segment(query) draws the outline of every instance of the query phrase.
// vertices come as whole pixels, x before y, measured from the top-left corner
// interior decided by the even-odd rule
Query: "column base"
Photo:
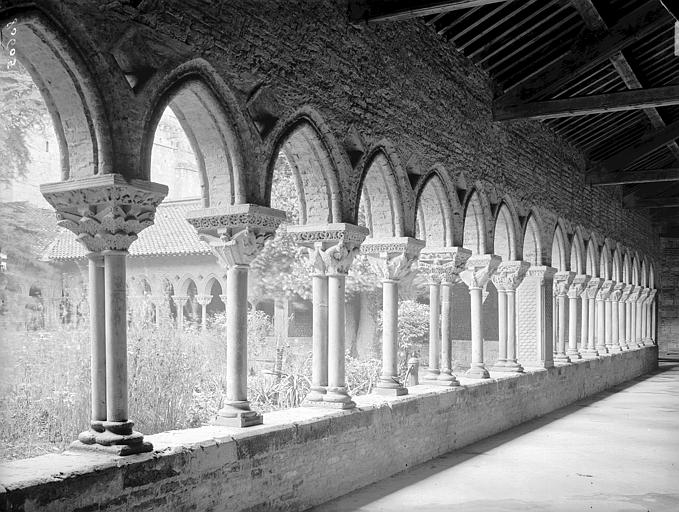
[[[597,346],[596,349],[599,355],[600,356],[608,354],[608,349],[604,346]]]
[[[588,349],[590,348],[583,350],[581,354],[584,358],[590,359],[598,357],[599,355],[598,351],[595,349]]]
[[[90,450],[124,456],[139,453],[149,452],[153,450],[152,444],[144,441],[143,434],[132,429],[134,423],[130,421],[122,422],[92,421],[90,430],[80,433],[77,441],[72,442],[69,448],[71,450]]]
[[[426,381],[437,380],[440,374],[440,370],[438,369],[430,369],[428,368],[423,376],[421,380]]]
[[[619,345],[614,345],[610,347],[609,348],[609,352],[612,353],[618,353],[623,351],[622,347]]]
[[[577,349],[571,349],[567,350],[566,354],[571,360],[571,361],[575,360],[579,360],[583,358]]]
[[[307,402],[322,402],[325,395],[326,391],[325,387],[319,387],[312,387],[311,390],[303,402],[302,406],[306,406]]]
[[[564,354],[566,353],[563,353],[559,354],[555,354],[554,356],[554,360],[555,362],[564,363],[568,363],[572,362],[568,355]]]
[[[491,367],[491,371],[495,372],[514,373],[523,373],[524,369],[518,362],[514,361],[505,361],[501,366],[495,365]]]
[[[211,422],[212,425],[237,427],[242,428],[263,424],[263,416],[257,412],[250,410],[248,401],[235,401],[227,404],[218,412],[216,417]]]
[[[452,387],[459,386],[460,384],[459,382],[453,374],[451,370],[442,370],[438,377],[436,381],[431,383],[439,386]]]
[[[384,396],[402,396],[408,394],[408,389],[402,386],[398,387],[382,387],[378,385],[373,391],[374,394]]]
[[[469,378],[473,378],[482,379],[490,378],[490,374],[483,364],[476,363],[472,363],[471,368],[465,372],[465,376]]]
[[[327,392],[323,399],[324,407],[327,407],[341,409],[350,409],[355,407],[356,405],[351,399],[346,389],[343,385],[342,387],[328,387]]]

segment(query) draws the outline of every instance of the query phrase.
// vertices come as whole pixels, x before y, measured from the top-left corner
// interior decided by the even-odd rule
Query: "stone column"
[[[587,287],[592,276],[586,275],[586,277],[588,282],[580,295],[581,303],[581,330],[580,353],[583,357],[586,350],[588,346],[589,312],[589,301],[587,293]]]
[[[628,331],[629,319],[627,313],[629,306],[627,301],[632,289],[632,286],[628,284],[623,284],[620,290],[620,296],[618,302],[618,343],[620,346],[621,350],[629,350],[628,341]]]
[[[460,278],[469,288],[471,303],[471,333],[472,351],[471,366],[465,375],[472,378],[489,378],[489,373],[484,364],[483,347],[483,289],[500,264],[501,258],[496,255],[487,254],[471,256],[466,263],[466,270],[460,273]]]
[[[201,305],[201,330],[205,331],[207,328],[207,307],[212,300],[212,295],[197,295],[196,298],[197,302]]]
[[[612,294],[617,283],[612,281],[610,292],[604,300],[604,329],[604,333],[605,345],[608,352],[612,352],[613,326],[613,317],[612,312],[613,308],[612,299]]]
[[[408,391],[399,380],[398,369],[398,290],[399,282],[411,273],[413,264],[424,246],[424,242],[413,238],[405,237],[401,238],[377,239],[367,239],[361,246],[361,252],[368,256],[375,271],[382,279],[383,295],[383,329],[382,352],[382,374],[375,390],[377,394],[396,396],[405,395]]]
[[[622,283],[616,283],[614,286],[609,298],[611,305],[611,341],[610,346],[608,346],[610,352],[622,352],[622,346],[620,342],[620,325],[619,310],[620,298],[622,294],[622,291],[625,285]]]
[[[471,255],[471,251],[461,247],[434,247],[423,249],[420,255],[419,269],[427,273],[430,278],[430,358],[433,356],[435,364],[433,369],[430,359],[430,371],[425,377],[428,383],[446,386],[455,386],[460,385],[453,373],[452,344],[452,286],[460,280],[459,273],[464,269],[464,265]],[[439,348],[441,360],[440,371],[438,366]],[[439,319],[439,299],[440,301],[440,322]]]
[[[637,296],[637,300],[635,306],[636,313],[635,324],[635,341],[638,347],[644,347],[643,334],[643,305],[647,296],[648,292],[648,288],[640,288],[640,292]]]
[[[273,236],[276,229],[285,218],[284,212],[266,207],[250,204],[237,205],[208,208],[187,212],[187,219],[198,231],[201,239],[208,243],[219,265],[227,271],[226,294],[226,343],[227,347],[226,388],[226,403],[218,413],[213,423],[219,425],[246,427],[263,423],[262,415],[251,410],[247,395],[247,346],[248,280],[249,266],[263,248],[265,241]]]
[[[606,346],[606,313],[605,302],[608,298],[611,292],[614,283],[610,279],[603,282],[597,294],[596,301],[597,311],[596,309],[597,332],[596,349],[600,356],[609,352]]]
[[[576,275],[573,280],[567,292],[569,301],[569,342],[566,354],[571,361],[581,359],[582,357],[577,346],[577,338],[578,300],[582,295],[585,290],[590,277],[586,275]]]
[[[499,355],[497,363],[490,370],[501,372],[523,372],[522,366],[517,362],[516,331],[516,315],[515,298],[516,290],[523,280],[530,265],[527,261],[514,260],[501,262],[495,274],[492,275],[491,279],[498,292],[498,313]]]
[[[554,280],[554,293],[556,297],[558,314],[557,330],[558,340],[556,353],[554,357],[555,361],[565,363],[570,362],[570,358],[566,353],[566,330],[568,311],[568,307],[567,302],[569,289],[575,277],[575,272],[563,271],[555,273]]]
[[[650,303],[652,300],[651,292],[653,291],[649,288],[644,288],[643,295],[643,301],[641,304],[641,319],[642,317],[641,326],[641,343],[644,345],[651,345],[652,343],[649,333],[649,319]]]
[[[127,180],[120,174],[107,174],[71,181],[42,185],[40,191],[57,212],[58,224],[74,232],[90,254],[90,268],[89,277],[92,356],[92,421],[89,430],[81,433],[71,449],[92,449],[122,455],[152,451],[151,444],[144,441],[142,433],[133,431],[133,423],[128,416],[126,260],[127,251],[142,230],[153,224],[156,208],[167,194],[167,186],[140,180]]]
[[[656,327],[655,323],[656,319],[656,303],[655,298],[657,294],[657,289],[651,289],[650,291],[648,319],[648,327],[649,331],[648,335],[649,343],[651,345],[655,344],[656,331]]]
[[[526,275],[517,292],[518,306],[517,352],[519,361],[523,366],[543,368],[553,368],[552,310],[553,300],[553,278],[557,270],[551,267],[533,265],[527,270]]]
[[[344,223],[298,226],[289,227],[288,231],[296,242],[314,250],[316,260],[320,257],[328,279],[328,319],[327,388],[321,402],[308,402],[328,407],[346,409],[356,407],[348,393],[345,380],[345,278],[361,244],[369,232],[366,228]],[[313,360],[320,358],[322,354],[314,353]]]
[[[638,341],[636,335],[637,311],[637,302],[642,289],[640,286],[632,285],[632,289],[628,298],[629,310],[627,314],[629,321],[628,347],[633,348],[638,347]]]
[[[312,374],[311,389],[305,400],[304,405],[314,405],[322,401],[327,391],[328,381],[328,279],[326,275],[326,266],[322,257],[323,249],[323,242],[316,242],[311,255],[311,260],[313,265],[312,284]]]
[[[184,324],[184,308],[189,299],[189,296],[176,295],[172,295],[172,299],[175,305],[176,309],[177,316],[176,321],[176,326],[178,330],[183,330]]]
[[[581,355],[586,358],[591,358],[598,357],[599,354],[596,348],[597,321],[596,316],[596,298],[603,283],[603,280],[597,277],[591,277],[583,294],[587,296],[588,311],[587,328],[587,345],[581,349]]]

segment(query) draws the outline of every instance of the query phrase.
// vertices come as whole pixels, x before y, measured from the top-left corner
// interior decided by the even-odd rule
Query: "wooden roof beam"
[[[629,166],[639,159],[657,149],[679,138],[679,121],[658,129],[651,132],[642,137],[637,143],[621,151],[605,160],[596,163],[593,167],[588,170],[588,174],[603,171],[617,171],[622,170]]]
[[[625,202],[623,206],[628,209],[660,208],[670,208],[679,207],[679,197],[658,197],[654,198],[632,198],[628,201]]]
[[[676,0],[660,0],[660,2],[670,14],[674,17],[676,21],[679,21],[679,2]]]
[[[398,21],[435,14],[499,3],[506,0],[427,0],[423,1],[403,0],[350,0],[349,6],[350,18],[352,22],[366,21],[372,23]]]
[[[568,117],[581,115],[649,108],[679,104],[679,85],[673,85],[664,87],[644,89],[638,89],[618,92],[557,99],[534,102],[500,106],[494,105],[493,112],[494,120],[535,119],[542,119]]]
[[[532,100],[539,96],[547,96],[556,92],[576,76],[591,70],[607,60],[618,52],[650,33],[660,26],[668,23],[671,19],[666,10],[655,1],[649,1],[621,19],[607,31],[599,30],[586,30],[579,35],[571,49],[564,57],[533,75],[530,79],[519,84],[497,98],[494,103],[498,107]]]
[[[604,186],[644,183],[674,181],[679,181],[679,167],[677,168],[655,169],[650,169],[608,172],[602,171],[593,172],[586,175],[585,180],[588,184]]]

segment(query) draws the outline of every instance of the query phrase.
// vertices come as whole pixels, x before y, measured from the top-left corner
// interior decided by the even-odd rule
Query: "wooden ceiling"
[[[384,23],[419,19],[489,74],[495,83],[496,95],[493,106],[494,119],[499,123],[519,119],[539,119],[582,151],[590,161],[585,180],[593,186],[622,186],[622,205],[627,208],[649,208],[662,236],[679,237],[679,58],[675,53],[675,40],[679,41],[679,0],[350,0],[350,15],[353,22]]]

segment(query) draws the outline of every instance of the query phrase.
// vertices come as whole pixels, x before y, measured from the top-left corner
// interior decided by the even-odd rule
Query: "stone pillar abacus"
[[[571,361],[583,358],[577,346],[577,337],[578,333],[577,329],[578,311],[578,300],[586,289],[590,277],[586,275],[576,275],[568,289],[569,313],[569,334],[568,347],[566,354]]]
[[[483,351],[483,290],[501,262],[501,258],[495,254],[473,255],[466,261],[466,269],[460,273],[460,277],[470,290],[471,339],[472,345],[471,366],[464,376],[472,378],[489,378],[489,373],[485,366]]]
[[[424,379],[425,383],[447,386],[456,386],[460,383],[453,374],[452,341],[452,286],[460,281],[459,274],[464,268],[465,263],[471,255],[471,251],[461,247],[434,247],[423,249],[420,255],[419,270],[428,274],[430,281],[430,364],[429,370]]]
[[[227,348],[226,389],[226,402],[213,421],[213,424],[244,427],[261,424],[263,420],[261,414],[251,410],[247,395],[247,350],[248,276],[250,263],[255,259],[262,249],[266,240],[274,236],[276,230],[285,217],[285,213],[279,210],[252,204],[239,204],[230,206],[223,206],[190,211],[185,215],[188,221],[198,232],[201,239],[208,244],[219,265],[227,271],[226,294],[226,344]]]
[[[603,279],[596,277],[591,277],[585,290],[582,295],[586,295],[588,308],[587,329],[587,345],[581,349],[581,355],[585,358],[591,358],[598,357],[599,354],[596,348],[597,325],[596,310],[596,298],[603,283]]]
[[[554,279],[554,294],[556,298],[556,302],[558,314],[557,327],[557,333],[558,339],[556,352],[554,358],[555,362],[569,363],[570,359],[566,353],[566,332],[568,312],[568,292],[572,282],[576,275],[575,272],[565,271],[560,271],[555,274]]]
[[[423,241],[407,237],[400,238],[376,239],[367,239],[361,246],[361,252],[369,257],[374,270],[382,278],[383,296],[383,318],[382,373],[374,393],[385,395],[398,396],[407,394],[408,390],[398,379],[398,290],[399,282],[410,275],[420,252],[425,245]]]
[[[517,362],[516,331],[516,290],[523,280],[531,263],[519,260],[501,262],[496,272],[492,275],[491,279],[498,292],[498,320],[499,356],[497,361],[491,369],[493,371],[522,373],[524,368]]]
[[[356,407],[348,393],[345,380],[345,281],[350,267],[362,243],[369,232],[366,228],[346,223],[294,226],[287,228],[295,242],[308,248],[313,251],[312,259],[317,273],[321,270],[327,278],[327,366],[322,365],[323,355],[321,344],[324,336],[314,334],[312,388],[321,388],[324,377],[321,372],[327,368],[327,385],[324,393],[312,393],[307,398],[306,405],[347,409]],[[321,298],[313,297],[314,303]],[[318,309],[315,304],[314,313]],[[314,319],[314,328],[317,323]]]
[[[175,305],[177,317],[176,320],[176,325],[177,329],[182,330],[184,326],[184,308],[189,299],[189,296],[181,295],[172,295],[171,297]]]
[[[625,285],[622,283],[615,283],[612,291],[609,297],[609,299],[611,306],[611,338],[610,345],[607,346],[610,352],[622,352],[622,346],[620,342],[620,327],[619,310],[620,298],[622,294],[622,291]]]
[[[89,251],[90,332],[92,348],[92,417],[89,430],[79,434],[78,441],[71,443],[71,449],[92,449],[122,455],[152,451],[151,443],[145,442],[142,434],[133,430],[134,423],[128,418],[127,336],[126,257],[130,246],[142,230],[153,224],[156,208],[167,194],[167,186],[140,180],[127,180],[120,174],[105,174],[82,179],[42,185],[40,189],[44,197],[57,211],[58,224],[76,234],[79,242]]]
[[[198,303],[201,307],[201,330],[205,331],[207,328],[207,307],[212,300],[212,295],[197,295],[196,299]]]
[[[618,301],[618,343],[623,351],[630,348],[628,344],[629,320],[628,312],[629,308],[628,298],[632,290],[632,285],[624,284],[621,289],[620,293],[620,297]]]
[[[596,350],[600,356],[609,352],[606,346],[606,308],[605,304],[612,290],[614,282],[610,280],[604,280],[596,296],[596,319],[597,327]]]

